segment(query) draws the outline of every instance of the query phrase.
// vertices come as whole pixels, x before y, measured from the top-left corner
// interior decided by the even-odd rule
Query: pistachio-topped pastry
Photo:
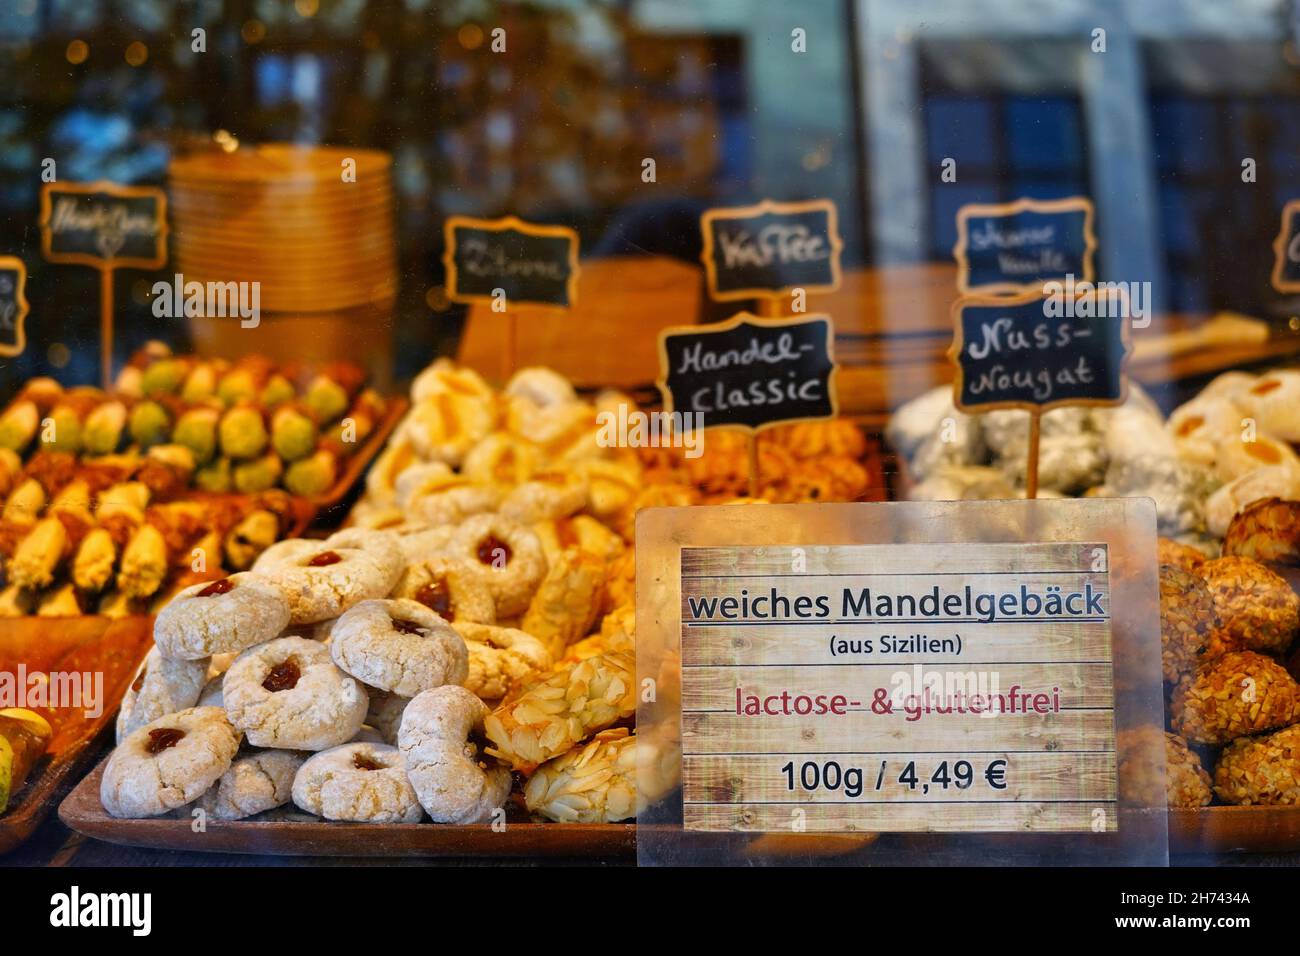
[[[216,408],[206,407],[198,407],[186,411],[180,415],[173,430],[171,440],[190,449],[198,466],[205,464],[213,457],[217,444],[217,427],[220,416]]]
[[[40,421],[40,413],[35,403],[29,400],[20,400],[11,404],[0,417],[0,447],[20,453],[31,443],[36,434]]]
[[[118,401],[108,401],[98,406],[88,414],[83,424],[82,435],[82,444],[86,453],[92,455],[109,455],[119,448],[127,420],[128,413],[125,405]]]
[[[245,459],[254,458],[262,454],[267,445],[269,438],[261,412],[255,406],[241,405],[229,409],[221,419],[219,426],[220,446],[223,454],[233,459]]]

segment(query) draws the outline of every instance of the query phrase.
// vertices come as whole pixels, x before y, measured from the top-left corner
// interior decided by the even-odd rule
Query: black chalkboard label
[[[703,256],[710,298],[722,301],[768,296],[781,297],[798,287],[810,292],[833,291],[839,287],[841,241],[838,231],[836,209],[830,199],[791,203],[764,202],[750,206],[707,210],[701,217]]]
[[[529,304],[571,307],[575,302],[578,271],[578,236],[572,228],[531,224],[512,216],[494,220],[454,216],[446,220],[444,262],[446,269],[448,297],[458,302],[493,301],[501,289],[507,304]]]
[[[743,312],[725,322],[713,325],[673,327],[659,333],[660,373],[659,385],[667,412],[702,414],[702,427],[728,426],[756,430],[785,422],[833,417],[837,410],[832,378],[835,370],[832,345],[833,327],[828,315],[811,315],[794,319],[765,320]]]
[[[950,355],[957,367],[954,395],[958,409],[979,412],[995,408],[1047,409],[1061,405],[1113,405],[1123,402],[1127,388],[1123,368],[1129,349],[1127,338],[1127,305],[1122,296],[1092,295],[1072,299],[1029,294],[1012,297],[982,296],[962,297],[953,306],[955,336]]]
[[[99,181],[91,184],[47,184],[42,189],[40,223],[44,256],[48,261],[84,264],[106,269],[118,267],[157,268],[166,262],[166,198],[162,190],[149,187],[125,187]]]
[[[2,256],[0,260],[0,356],[16,356],[24,351],[26,343],[24,324],[29,308],[25,295],[26,271],[24,262],[16,257]]]
[[[1300,292],[1300,200],[1294,200],[1287,203],[1283,209],[1280,233],[1274,243],[1275,263],[1272,278],[1274,288],[1283,293],[1291,293]]]
[[[957,216],[957,243],[953,251],[958,265],[958,288],[963,292],[1039,292],[1045,282],[1073,275],[1076,281],[1093,281],[1095,240],[1092,203],[1083,196],[1057,200],[1022,199],[1008,204],[970,204],[960,207]]]

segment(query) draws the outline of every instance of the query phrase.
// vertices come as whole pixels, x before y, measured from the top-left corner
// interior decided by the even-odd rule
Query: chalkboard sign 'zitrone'
[[[160,267],[166,260],[166,198],[162,190],[150,187],[127,187],[105,182],[89,183],[49,183],[42,190],[40,223],[44,258],[52,262],[88,265],[104,270],[122,267],[149,269]]]
[[[824,315],[809,315],[794,319],[764,320],[743,312],[726,322],[708,326],[685,326],[662,330],[659,340],[661,376],[658,382],[668,412],[701,413],[704,428],[726,426],[755,431],[784,422],[834,417],[836,413],[831,319]]]
[[[19,258],[3,255],[0,259],[0,356],[16,356],[24,351],[26,343],[24,322],[29,309],[25,294],[26,272],[25,263]]]
[[[954,401],[961,410],[984,411],[996,408],[1022,408],[1037,413],[1062,405],[1113,405],[1123,402],[1127,384],[1122,370],[1128,354],[1126,306],[1121,298],[1096,294],[1065,299],[1027,293],[1016,297],[974,296],[960,298],[953,306],[955,336],[950,355],[957,367]]]
[[[461,302],[492,301],[500,289],[508,304],[526,304],[568,307],[575,303],[578,271],[578,236],[572,228],[531,224],[512,216],[494,220],[455,216],[446,220],[444,264],[446,268],[448,299]]]
[[[752,206],[712,209],[701,215],[702,255],[710,298],[721,302],[763,297],[781,298],[797,287],[809,292],[832,292],[841,284],[840,257],[842,247],[834,204],[828,200],[812,200],[804,202],[784,203],[766,201]]]
[[[1293,293],[1300,292],[1300,200],[1293,200],[1284,206],[1280,232],[1274,244],[1275,262],[1272,278],[1273,287],[1282,293]]]

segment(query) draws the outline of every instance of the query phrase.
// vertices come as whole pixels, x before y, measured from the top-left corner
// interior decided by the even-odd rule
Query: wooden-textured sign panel
[[[682,826],[698,831],[1115,831],[1118,819],[1108,546],[1097,542],[1069,543],[967,543],[794,547],[684,547],[680,553]]]

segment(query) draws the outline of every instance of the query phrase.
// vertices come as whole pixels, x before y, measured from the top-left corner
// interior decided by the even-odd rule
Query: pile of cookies
[[[521,370],[498,392],[471,371],[440,360],[415,378],[411,410],[369,473],[365,492],[345,529],[323,540],[288,540],[267,547],[248,572],[183,590],[157,617],[154,648],[119,712],[119,746],[105,771],[102,798],[110,814],[139,817],[202,808],[222,819],[238,819],[288,804],[324,819],[383,822],[483,823],[512,801],[543,820],[590,823],[625,820],[677,783],[670,745],[636,733],[634,516],[642,506],[761,501],[723,495],[735,480],[709,483],[694,463],[617,446],[603,438],[598,416],[633,400],[612,391],[586,402],[561,375],[539,368]],[[850,425],[794,427],[770,444],[783,461],[836,457],[836,475],[805,475],[803,501],[856,494],[861,481],[848,465],[863,439]],[[785,477],[767,483],[784,500],[796,494]],[[653,787],[638,792],[637,773],[648,768]]]
[[[1229,804],[1300,804],[1300,605],[1300,598],[1285,577],[1255,557],[1262,553],[1296,555],[1300,537],[1278,538],[1260,528],[1300,528],[1300,503],[1271,500],[1254,503],[1234,520],[1221,557],[1209,558],[1198,550],[1164,538],[1159,541],[1162,665],[1167,692],[1167,798],[1169,807],[1207,806],[1215,798]],[[1154,795],[1145,793],[1160,776],[1137,763],[1141,739],[1161,732],[1155,727],[1122,733],[1117,743],[1126,787],[1150,801]]]
[[[1162,533],[1212,552],[1234,517],[1253,501],[1269,497],[1300,499],[1300,369],[1278,369],[1259,375],[1237,371],[1223,373],[1165,420],[1153,402],[1132,382],[1127,403],[1117,408],[1062,407],[1043,414],[1039,465],[1040,497],[1079,496],[1137,496],[1155,499]],[[920,500],[1015,498],[1024,495],[1029,413],[1012,409],[967,416],[953,406],[951,388],[944,385],[902,406],[894,414],[886,431],[893,447],[906,461],[913,484],[908,496]]]

